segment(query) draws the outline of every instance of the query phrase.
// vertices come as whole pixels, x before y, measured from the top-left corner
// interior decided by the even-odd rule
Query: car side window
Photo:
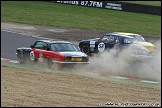
[[[118,43],[116,44],[121,43],[121,39],[118,38],[120,37],[116,37],[115,43]]]
[[[48,49],[47,43],[43,42],[43,48],[41,49],[46,50]]]
[[[37,42],[34,44],[34,48],[39,49],[43,48],[42,47],[42,42]]]
[[[39,42],[41,41],[37,42],[36,42],[34,46],[34,48],[39,49],[47,50],[47,44],[43,42]]]
[[[111,35],[109,37],[110,42],[111,42],[115,41],[116,37],[117,36]]]
[[[109,36],[111,35],[105,35],[104,37],[103,35],[102,41],[106,41],[105,40],[109,41]]]
[[[132,43],[130,39],[124,39],[124,43],[130,44],[131,43]]]
[[[117,37],[116,35],[105,35],[102,39],[102,41],[106,41],[105,40],[109,42],[115,42]]]
[[[134,35],[136,36],[132,36],[138,41],[146,42],[145,41],[145,39],[140,35]]]

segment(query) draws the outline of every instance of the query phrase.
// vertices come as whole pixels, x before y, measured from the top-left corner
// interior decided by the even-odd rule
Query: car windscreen
[[[51,47],[52,50],[57,52],[62,51],[78,51],[73,44],[67,43],[53,43],[52,42]]]
[[[145,39],[140,35],[135,35],[133,36],[137,41],[144,42],[145,42]]]
[[[130,44],[139,42],[134,38],[125,38],[124,41],[125,44]]]

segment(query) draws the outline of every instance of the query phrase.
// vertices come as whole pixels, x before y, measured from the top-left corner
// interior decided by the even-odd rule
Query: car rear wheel
[[[82,46],[81,51],[88,55],[92,54],[90,52],[90,48],[87,44]]]
[[[25,63],[25,59],[24,56],[23,51],[20,51],[17,56],[19,63],[21,64]]]
[[[52,60],[49,58],[45,58],[44,63],[45,61],[45,67],[50,68],[52,67]]]

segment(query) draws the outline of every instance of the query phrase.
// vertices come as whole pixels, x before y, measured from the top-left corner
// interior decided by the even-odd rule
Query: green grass
[[[116,31],[131,32],[141,34],[149,34],[157,36],[157,35],[161,35],[161,16],[160,16],[145,14],[134,13],[119,11],[102,9],[85,7],[70,5],[63,4],[53,3],[34,1],[1,1],[1,21],[6,22],[11,22],[20,23],[31,24],[48,26],[63,27],[75,28],[84,29],[100,30],[109,31]]]
[[[161,6],[161,1],[118,1],[121,2],[131,3],[138,4],[146,5],[157,6]]]

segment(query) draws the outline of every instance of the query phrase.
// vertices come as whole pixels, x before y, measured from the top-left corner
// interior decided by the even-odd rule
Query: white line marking
[[[151,83],[155,83],[156,84],[161,82],[157,82],[145,80],[141,80],[140,82],[144,82]]]

